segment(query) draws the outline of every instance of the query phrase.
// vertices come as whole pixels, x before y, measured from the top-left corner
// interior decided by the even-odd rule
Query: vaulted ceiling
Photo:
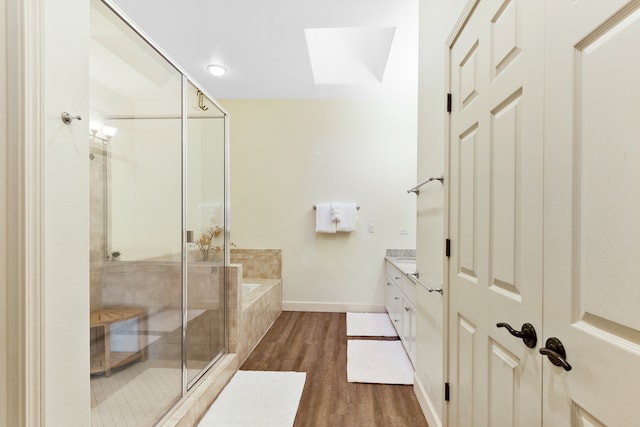
[[[415,98],[417,90],[418,21],[418,0],[185,0],[114,0],[116,5],[128,16],[201,86],[216,98]],[[205,68],[210,64],[221,64],[228,70],[223,77],[213,77]]]

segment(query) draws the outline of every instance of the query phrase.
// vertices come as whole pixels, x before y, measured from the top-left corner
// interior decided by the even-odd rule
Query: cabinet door
[[[416,317],[415,306],[405,301],[403,305],[402,336],[407,353],[411,361],[415,365],[415,355],[416,321]]]
[[[403,301],[402,295],[397,286],[392,281],[388,281],[387,292],[387,310],[389,314],[391,321],[397,332],[400,337],[402,334],[402,312],[401,312]]]
[[[405,299],[402,305],[402,334],[401,339],[405,342],[405,346],[409,352],[410,342],[409,338],[411,335],[411,321],[412,309]]]
[[[393,288],[393,284],[391,280],[387,277],[386,279],[385,296],[385,305],[388,313],[391,313],[394,295]]]
[[[414,306],[411,312],[411,319],[410,317],[411,325],[411,336],[410,334],[411,349],[410,356],[415,365],[416,355],[416,341],[417,331],[416,327],[417,323],[417,314]]]

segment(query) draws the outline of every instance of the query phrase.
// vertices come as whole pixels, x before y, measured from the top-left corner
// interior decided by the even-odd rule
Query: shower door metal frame
[[[181,215],[182,273],[182,332],[182,397],[176,404],[180,403],[186,394],[227,351],[228,347],[228,312],[226,286],[228,278],[227,274],[230,258],[229,239],[230,235],[229,230],[229,168],[230,164],[229,157],[229,113],[181,67],[161,48],[111,0],[100,0],[145,42],[181,74],[181,85],[182,89],[181,100],[181,165],[182,189],[181,200],[182,206]],[[187,134],[187,105],[186,101],[187,93],[186,88],[189,81],[202,92],[215,106],[221,113],[224,120],[224,194],[223,198],[224,212],[224,247],[223,276],[224,296],[221,307],[224,311],[224,344],[219,354],[208,363],[194,378],[189,384],[187,380],[186,338],[187,320],[187,267],[186,210]]]

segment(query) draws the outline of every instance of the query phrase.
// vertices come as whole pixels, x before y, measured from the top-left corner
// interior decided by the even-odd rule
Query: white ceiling
[[[207,92],[217,99],[232,98],[415,98],[417,90],[418,0],[185,0],[113,0],[117,5],[158,45]],[[212,77],[205,68],[213,63],[223,64],[229,72],[223,77]],[[311,58],[307,42],[311,40]],[[325,44],[317,45],[322,38]]]

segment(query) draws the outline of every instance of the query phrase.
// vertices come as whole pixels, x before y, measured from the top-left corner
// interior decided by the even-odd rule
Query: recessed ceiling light
[[[215,76],[221,76],[225,74],[226,70],[223,66],[215,64],[210,64],[207,68],[210,73]]]

